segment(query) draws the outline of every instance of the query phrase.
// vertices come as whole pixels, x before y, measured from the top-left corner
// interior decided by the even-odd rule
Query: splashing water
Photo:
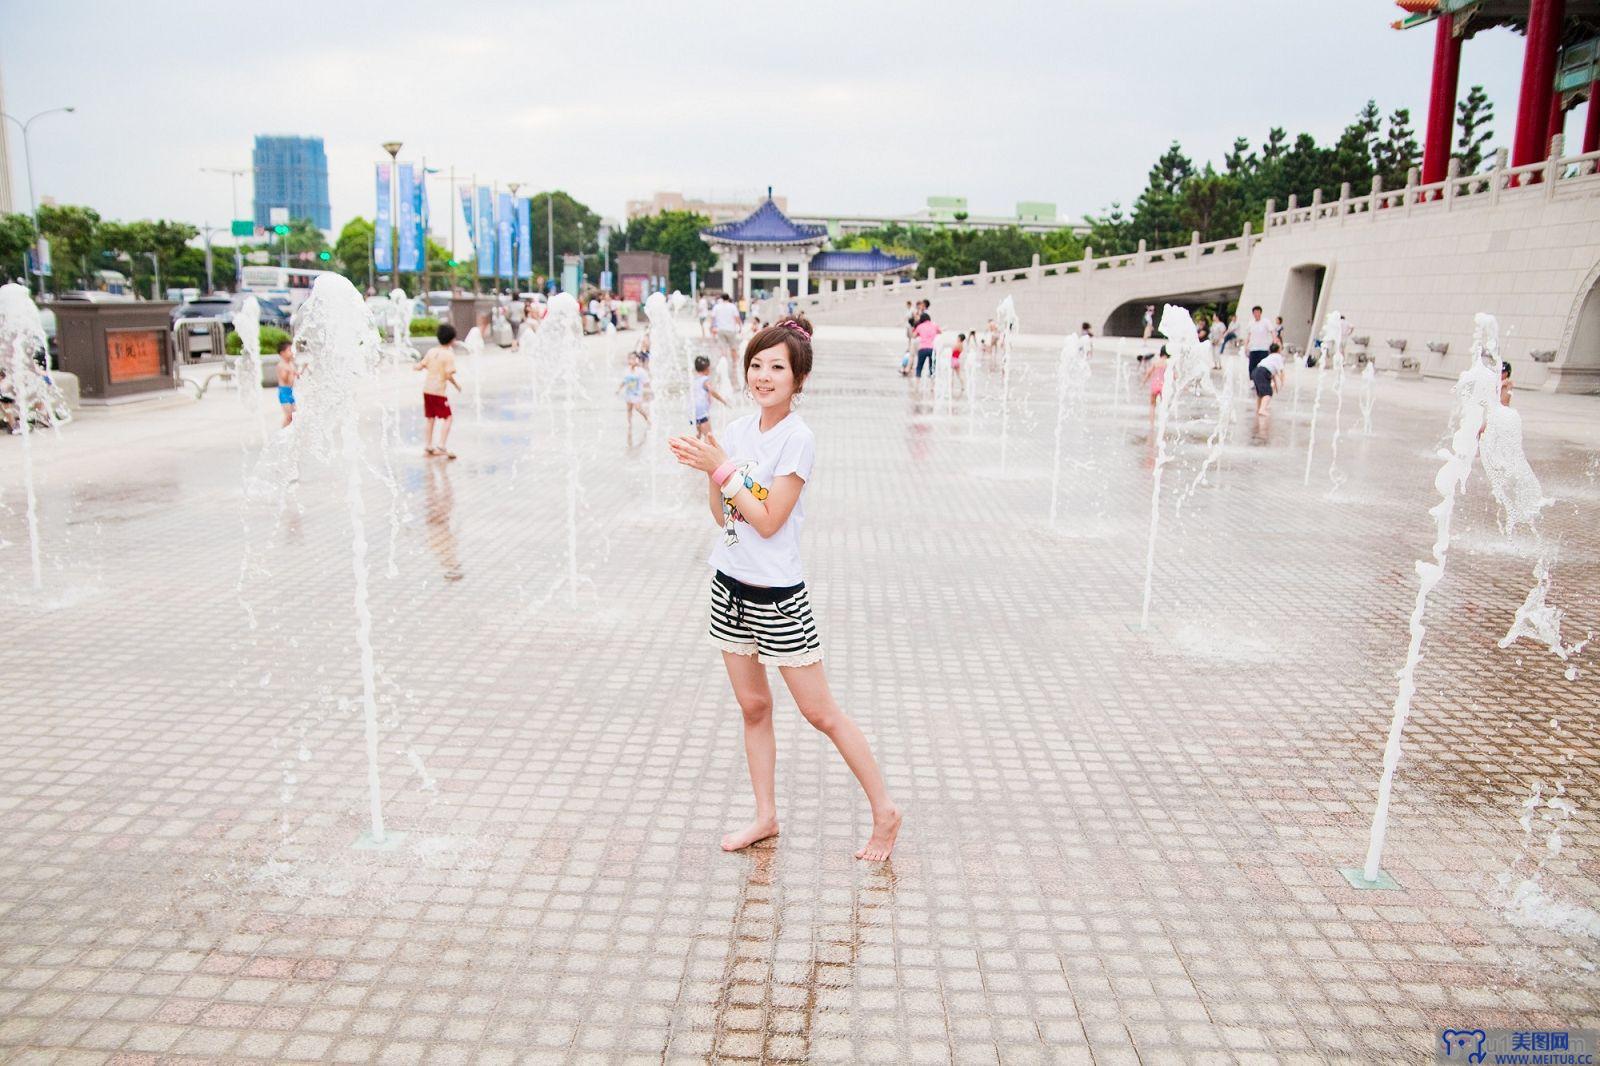
[[[1075,333],[1067,336],[1058,360],[1057,373],[1057,404],[1049,520],[1050,527],[1054,527],[1057,521],[1060,474],[1062,459],[1064,427],[1069,417],[1077,413],[1080,407],[1090,372],[1087,350],[1090,340]]]
[[[682,384],[687,408],[688,424],[693,425],[695,416],[694,401],[692,354],[679,338],[673,310],[667,297],[658,292],[650,295],[645,304],[645,312],[649,321],[651,365],[658,395],[670,390],[675,391]]]
[[[1003,475],[1007,468],[1010,409],[1010,372],[1012,337],[1019,324],[1012,297],[1008,295],[999,304],[996,311],[996,321],[1000,330],[999,350],[1001,366],[1001,470]]]
[[[0,287],[0,346],[9,350],[10,357],[2,393],[12,399],[21,439],[23,475],[32,582],[34,590],[42,589],[42,569],[37,497],[32,449],[32,421],[37,416],[54,428],[67,420],[66,406],[59,392],[38,369],[35,354],[47,350],[46,336],[39,313],[26,288],[18,284],[9,283]]]
[[[1480,431],[1498,389],[1498,376],[1479,358],[1474,358],[1455,386],[1454,428],[1450,451],[1441,450],[1442,465],[1433,482],[1440,499],[1429,511],[1435,522],[1436,535],[1432,550],[1433,562],[1417,561],[1418,587],[1409,623],[1410,640],[1404,665],[1397,676],[1399,681],[1385,753],[1376,806],[1363,873],[1369,883],[1378,881],[1393,778],[1400,759],[1402,738],[1415,690],[1415,670],[1420,659],[1425,635],[1424,617],[1429,595],[1444,575],[1450,539],[1450,528],[1457,494],[1464,492],[1478,449]]]
[[[1331,351],[1331,370],[1334,380],[1335,406],[1328,473],[1330,481],[1330,487],[1327,495],[1330,499],[1347,479],[1338,469],[1338,454],[1342,431],[1342,415],[1345,387],[1345,356],[1344,343],[1345,323],[1340,315],[1339,326],[1339,338]]]
[[[576,607],[580,579],[578,553],[579,462],[575,438],[574,409],[583,390],[579,378],[579,362],[582,344],[582,323],[576,299],[569,293],[560,293],[551,298],[548,311],[539,331],[540,358],[552,376],[552,388],[560,387],[563,428],[563,448],[567,467],[565,480],[567,513],[566,561],[564,575],[556,585],[565,589],[568,607]]]
[[[367,758],[371,840],[385,842],[379,760],[375,654],[371,638],[372,620],[368,596],[368,569],[361,473],[366,466],[365,448],[360,433],[358,403],[360,386],[372,378],[381,357],[381,342],[361,297],[348,280],[334,273],[319,277],[302,309],[295,341],[309,371],[301,378],[296,417],[288,432],[277,437],[303,445],[324,461],[342,460],[345,472],[346,499],[351,529],[351,560],[354,583],[354,609],[360,661]]]
[[[1372,435],[1372,415],[1375,398],[1376,364],[1369,359],[1361,374],[1361,392],[1359,400],[1359,406],[1361,417],[1361,434],[1368,436]]]
[[[483,417],[483,379],[485,372],[484,354],[485,348],[480,327],[474,325],[468,332],[463,341],[463,348],[468,356],[472,371],[474,412],[476,421],[481,424]],[[524,333],[524,342],[531,331]]]
[[[412,361],[414,354],[409,342],[410,325],[413,314],[413,304],[403,289],[397,287],[389,293],[386,320],[390,333],[390,356],[398,365]]]
[[[1207,474],[1210,468],[1219,462],[1236,414],[1234,384],[1236,360],[1224,360],[1222,384],[1216,385],[1209,374],[1202,375],[1201,381],[1210,389],[1217,404],[1216,424],[1208,438],[1207,452],[1193,479],[1177,501],[1176,510],[1180,512],[1184,503],[1193,496],[1200,486],[1207,483]]]
[[[1167,430],[1171,411],[1179,394],[1209,371],[1210,359],[1202,355],[1197,328],[1189,311],[1169,303],[1164,307],[1159,326],[1160,333],[1168,339],[1169,360],[1161,392],[1157,402],[1155,435],[1157,451],[1152,480],[1151,501],[1151,518],[1147,544],[1146,568],[1140,626],[1148,629],[1160,514],[1160,497],[1164,468],[1172,458],[1168,451]]]
[[[253,295],[247,295],[233,315],[232,321],[241,343],[241,357],[236,373],[241,404],[249,411],[253,407],[263,442],[269,431],[266,408],[261,403],[263,368],[260,338],[260,309],[258,299]]]
[[[1563,661],[1580,652],[1588,643],[1587,639],[1571,645],[1564,644],[1561,632],[1563,610],[1545,601],[1552,581],[1547,558],[1541,555],[1533,570],[1536,582],[1517,611],[1510,629],[1498,643],[1500,648],[1508,648],[1521,637],[1526,637],[1546,645],[1551,652]]]
[[[1339,312],[1333,311],[1328,314],[1321,337],[1321,354],[1317,361],[1316,387],[1313,397],[1309,426],[1309,434],[1303,484],[1308,486],[1315,448],[1317,421],[1328,367],[1334,348],[1340,345],[1342,333]]]

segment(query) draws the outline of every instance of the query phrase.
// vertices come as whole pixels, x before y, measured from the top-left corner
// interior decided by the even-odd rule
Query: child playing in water
[[[1143,380],[1149,391],[1151,413],[1153,419],[1160,398],[1162,394],[1170,356],[1168,349],[1163,345],[1160,350],[1159,358],[1150,360],[1143,373]]]
[[[963,332],[958,334],[957,339],[951,351],[950,366],[952,376],[951,389],[959,386],[964,394],[964,380],[961,361],[967,334]]]
[[[1256,414],[1260,416],[1268,413],[1273,395],[1282,387],[1282,380],[1285,368],[1285,361],[1281,352],[1281,345],[1275,342],[1270,345],[1269,353],[1257,366],[1252,375],[1256,396]]]
[[[298,370],[294,363],[292,342],[286,339],[279,342],[277,352],[279,361],[277,370],[278,386],[278,397],[283,417],[282,426],[286,427],[291,424],[295,411],[295,403],[294,386],[298,377]]]
[[[710,375],[710,361],[708,357],[701,355],[695,357],[693,365],[696,375],[694,385],[694,418],[693,425],[698,439],[708,439],[711,434],[709,422],[710,405],[713,399],[726,407],[730,404],[711,386]]]
[[[425,456],[442,456],[449,460],[456,460],[456,455],[448,450],[448,439],[453,422],[453,415],[447,396],[447,388],[452,385],[460,392],[461,388],[455,377],[455,365],[452,346],[456,333],[451,323],[440,324],[436,333],[437,345],[431,349],[413,366],[413,370],[425,373],[423,389],[424,413],[426,421]],[[441,439],[438,448],[433,443],[435,430],[438,423],[442,423]]]
[[[617,392],[622,394],[626,406],[628,437],[631,444],[632,439],[633,417],[636,411],[643,419],[648,427],[651,421],[649,410],[645,403],[645,390],[649,382],[649,375],[639,354],[635,352],[628,357],[628,370],[618,387]]]
[[[812,368],[811,325],[801,316],[784,319],[751,337],[743,356],[747,386],[759,411],[732,421],[724,431],[726,448],[713,437],[674,437],[668,443],[681,464],[706,472],[709,509],[722,534],[712,552],[710,641],[719,648],[743,717],[744,744],[756,808],[754,822],[721,838],[723,850],[736,851],[779,834],[775,792],[776,749],[767,666],[776,666],[803,716],[835,745],[866,794],[874,819],[871,836],[855,857],[871,861],[889,859],[901,824],[902,814],[892,801],[864,734],[835,703],[824,671],[821,642],[809,602],[799,548],[799,533],[805,517],[803,494],[812,475],[815,436],[793,408]]]

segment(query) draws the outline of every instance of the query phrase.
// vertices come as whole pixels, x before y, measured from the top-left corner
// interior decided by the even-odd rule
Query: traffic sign
[[[282,225],[286,225],[289,221],[289,216],[287,207],[271,207],[269,210],[269,222],[275,227]]]
[[[255,225],[253,219],[235,219],[231,221],[231,235],[235,237],[253,237],[255,234]]]

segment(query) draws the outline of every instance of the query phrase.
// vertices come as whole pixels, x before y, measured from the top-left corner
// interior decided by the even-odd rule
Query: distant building
[[[631,200],[627,202],[627,219],[653,216],[669,211],[687,211],[706,216],[713,225],[744,219],[758,208],[766,200],[758,195],[747,199],[691,198],[680,192],[658,191],[648,200]],[[787,209],[786,198],[777,198],[776,203],[780,210]]]
[[[318,229],[331,230],[331,213],[328,195],[328,171],[323,139],[319,137],[257,135],[253,156],[254,172],[254,220],[257,227],[264,228],[270,226],[270,209],[276,207],[287,208],[290,219],[309,219]]]
[[[931,196],[926,199],[926,207],[919,211],[899,214],[808,212],[795,212],[792,217],[796,223],[826,225],[830,238],[837,239],[895,224],[910,228],[956,228],[978,230],[1017,228],[1027,233],[1044,234],[1067,229],[1081,235],[1088,234],[1089,228],[1085,222],[1058,218],[1055,203],[1030,201],[1018,202],[1015,213],[1008,215],[974,215],[969,212],[966,197]]]

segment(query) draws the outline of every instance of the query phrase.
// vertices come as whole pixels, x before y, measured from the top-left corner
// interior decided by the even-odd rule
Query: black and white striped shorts
[[[770,588],[748,585],[717,571],[712,583],[709,640],[721,650],[746,655],[754,654],[762,664],[781,666],[803,666],[822,660],[822,646],[804,583],[780,588]]]

